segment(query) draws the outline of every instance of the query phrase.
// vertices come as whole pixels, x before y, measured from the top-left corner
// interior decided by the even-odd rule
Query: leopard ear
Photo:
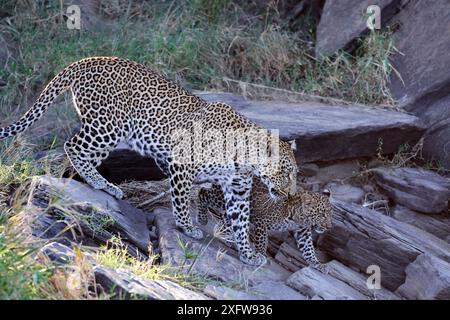
[[[294,139],[287,142],[289,143],[292,150],[296,151],[297,149],[296,140]]]
[[[331,193],[329,189],[324,189],[322,192],[322,194],[327,196],[330,197],[331,195]]]

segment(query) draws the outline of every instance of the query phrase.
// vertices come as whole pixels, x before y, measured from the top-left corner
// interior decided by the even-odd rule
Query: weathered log
[[[293,272],[299,271],[298,270],[308,266],[307,262],[302,258],[300,251],[285,242],[281,244],[278,252],[275,257],[276,262],[277,261],[286,268]]]
[[[118,200],[102,191],[93,189],[87,185],[71,179],[59,179],[47,176],[33,178],[30,184],[27,203],[19,217],[24,220],[32,235],[38,238],[52,239],[56,237],[64,243],[71,241],[77,242],[103,244],[109,240],[116,234],[128,245],[131,254],[147,254],[150,243],[150,237],[147,216],[151,215],[133,207],[124,201]]]
[[[144,278],[124,269],[113,269],[98,264],[96,260],[90,253],[84,252],[83,256],[85,260],[85,264],[89,264],[95,283],[97,292],[102,292],[108,294],[111,298],[124,299],[135,298],[153,300],[200,300],[209,299],[205,295],[185,288],[169,280],[150,280]],[[69,247],[57,242],[51,242],[40,249],[39,257],[49,259],[54,263],[60,266],[75,264],[76,256],[73,250]]]
[[[373,265],[379,266],[381,270],[381,285],[392,291],[396,290],[405,280],[405,268],[420,255],[425,252],[440,258],[446,261],[450,261],[450,245],[437,237],[408,224],[401,222],[377,212],[358,205],[334,201],[333,228],[328,232],[319,238],[319,246],[332,257],[346,264],[356,268],[361,272],[366,272],[368,266]]]
[[[432,234],[439,238],[449,242],[450,238],[450,218],[442,215],[424,214],[416,212],[404,207],[400,206],[396,206],[392,212],[392,217],[400,221],[407,223]]]
[[[367,300],[367,297],[344,282],[335,278],[330,275],[322,273],[310,267],[306,267],[292,274],[287,280],[287,284],[301,293],[311,298],[315,298],[329,300]]]
[[[450,264],[440,259],[427,254],[422,254],[412,263],[407,267],[406,272],[407,275],[405,283],[398,288],[397,292],[408,299],[429,299],[450,300]]]
[[[445,178],[434,172],[419,168],[390,168],[382,167],[373,169],[377,183],[396,203],[417,211],[425,213],[438,213],[442,212],[448,208],[448,201],[450,197],[450,179]]]
[[[328,274],[342,281],[351,287],[360,292],[366,296],[371,299],[386,300],[396,300],[400,298],[400,297],[382,287],[378,289],[371,289],[367,284],[367,277],[370,275],[364,275],[351,269],[350,268],[335,260],[331,260],[327,265]]]

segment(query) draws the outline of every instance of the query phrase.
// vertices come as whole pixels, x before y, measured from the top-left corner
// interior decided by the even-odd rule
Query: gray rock
[[[332,198],[338,200],[342,201],[355,203],[362,204],[364,200],[365,194],[364,190],[360,188],[354,186],[342,184],[333,183],[326,186],[331,192]]]
[[[393,16],[396,8],[401,1],[399,0],[342,0],[338,1],[326,0],[317,30],[316,56],[326,55],[330,55],[341,49],[345,49],[357,38],[369,31],[366,23],[368,17],[366,13],[368,5],[378,5],[381,10],[382,25]]]
[[[370,289],[367,285],[367,281],[368,275],[363,274],[355,271],[347,267],[341,263],[335,260],[333,260],[329,262],[328,261],[327,266],[328,274],[333,277],[337,279],[342,281],[359,292],[371,299],[382,300],[398,300],[400,297],[384,288],[376,289]]]
[[[450,170],[450,109],[450,94],[444,98],[434,103],[426,105],[427,109],[423,115],[419,115],[426,121],[429,122],[429,127],[424,136],[423,155],[428,159],[434,162],[436,166],[445,168],[445,169]]]
[[[94,268],[96,283],[100,285],[103,291],[109,294],[114,294],[114,297],[123,299],[134,298],[154,300],[204,300],[208,299],[205,295],[185,288],[171,281],[165,280],[148,280],[134,274],[128,270],[120,269],[112,269],[97,265]]]
[[[114,298],[126,299],[133,298],[156,300],[201,300],[208,299],[205,295],[185,288],[169,280],[151,280],[143,278],[125,269],[113,269],[99,265],[90,253],[84,252],[83,255],[85,260],[92,266],[93,274],[98,290],[110,295]],[[74,264],[75,258],[75,253],[70,247],[56,242],[52,242],[41,248],[40,255],[43,255],[55,264],[61,266]]]
[[[431,93],[424,98],[420,99],[416,102],[413,100],[410,105],[406,105],[405,107],[408,111],[412,112],[422,119],[427,127],[428,128],[424,136],[423,149],[423,155],[426,158],[435,162],[435,166],[450,169],[450,139],[447,138],[450,136],[450,95],[443,90]]]
[[[367,168],[370,169],[378,167],[381,167],[385,165],[380,159],[375,158],[375,159],[370,160],[368,164],[367,163]]]
[[[393,74],[391,85],[391,91],[397,99],[411,111],[421,107],[426,100],[427,94],[429,99],[442,97],[450,92],[450,76],[447,69],[442,67],[450,64],[450,53],[448,49],[450,45],[450,39],[447,35],[450,18],[450,2],[446,0],[424,0],[420,1],[409,1],[392,21],[399,23],[399,29],[395,34],[395,45],[402,54],[395,55],[392,61],[393,65],[400,74],[402,79]]]
[[[425,253],[420,256],[406,268],[406,278],[405,283],[398,288],[397,293],[409,299],[425,299],[448,300],[450,299],[450,264],[440,259]]]
[[[292,274],[287,280],[287,284],[301,293],[311,298],[329,300],[367,300],[367,297],[347,284],[327,274],[322,273],[310,267],[306,267]]]
[[[383,288],[372,290],[367,287],[366,282],[368,277],[345,266],[341,263],[335,260],[326,263],[327,267],[328,275],[343,282],[354,289],[363,294],[370,299],[390,300],[400,298],[393,293]],[[301,256],[300,252],[295,248],[285,243],[280,246],[280,249],[275,258],[281,264],[293,272],[296,272],[308,266]],[[316,250],[319,260],[323,262],[327,262],[327,259],[321,251],[322,250]],[[319,294],[318,292],[313,292],[314,295]],[[333,285],[331,282],[329,285]]]
[[[304,259],[295,242],[296,241],[283,242],[279,247],[277,252],[275,256],[275,260],[281,265],[288,270],[292,272],[295,272],[303,268],[308,266],[308,264]],[[323,263],[324,263],[330,260],[328,256],[324,252],[318,248],[315,248],[315,252],[318,259]]]
[[[345,160],[347,161],[342,161],[328,165],[322,165],[319,170],[318,174],[314,178],[321,182],[322,184],[326,184],[333,181],[340,181],[349,178],[358,174],[360,170],[357,161],[353,160]]]
[[[450,218],[439,215],[428,214],[424,214],[416,212],[404,207],[397,205],[392,212],[392,217],[398,220],[409,224],[428,232],[433,235],[448,242],[447,239],[450,235]]]
[[[267,299],[268,296],[272,300],[305,300],[308,298],[298,292],[287,285],[276,281],[272,281],[268,280],[268,281],[259,282],[252,287],[251,290],[254,294],[262,299]]]
[[[343,202],[333,201],[333,228],[319,238],[318,246],[331,257],[340,261],[345,264],[353,267],[360,272],[365,273],[369,265],[378,265],[381,270],[381,285],[391,291],[395,291],[405,280],[405,268],[421,254],[426,252],[444,260],[450,262],[450,245],[441,239],[424,231],[373,210],[368,209],[359,205]]]
[[[335,105],[330,105],[314,102],[289,103],[280,101],[266,101],[246,100],[240,96],[224,93],[203,92],[197,94],[207,101],[221,101],[229,104],[237,111],[256,123],[268,129],[279,129],[281,139],[287,140],[296,139],[298,148],[296,153],[299,163],[340,159],[376,155],[380,138],[384,141],[383,150],[386,153],[392,153],[398,150],[399,145],[407,143],[414,144],[421,136],[425,128],[422,122],[417,117],[384,109],[370,107]]]
[[[302,176],[307,177],[311,177],[316,175],[320,169],[319,166],[313,163],[309,163],[299,166],[299,174]]]
[[[258,300],[259,298],[258,296],[248,293],[248,292],[236,290],[228,287],[223,286],[207,285],[203,291],[204,294],[217,300]]]
[[[287,285],[277,282],[266,281],[259,283],[248,290],[236,290],[228,287],[222,286],[207,285],[204,290],[204,294],[218,300],[265,300],[268,296],[272,300],[304,300],[307,298]]]
[[[39,255],[41,256],[43,255],[54,264],[61,266],[73,263],[75,260],[75,254],[73,250],[68,246],[58,242],[50,242],[42,247],[39,251]],[[94,259],[90,254],[86,254],[85,256],[88,262],[94,265],[95,261]]]
[[[450,180],[428,170],[415,168],[377,168],[373,170],[377,183],[395,202],[408,208],[425,213],[438,213],[448,209],[448,200],[450,197]]]
[[[130,206],[127,202],[118,200],[103,191],[93,189],[87,185],[72,179],[60,179],[47,176],[33,177],[30,185],[28,202],[21,214],[31,229],[34,236],[42,238],[51,238],[58,234],[69,224],[80,228],[85,237],[84,241],[93,241],[104,243],[114,235],[120,235],[131,248],[136,247],[146,254],[150,239],[146,215],[142,211]],[[79,240],[70,235],[70,231],[63,235],[69,234],[66,238],[73,241]],[[65,223],[59,222],[65,219]]]
[[[303,258],[300,252],[296,247],[297,246],[292,246],[285,242],[283,242],[280,246],[275,256],[275,260],[281,265],[288,270],[292,272],[295,272],[303,268],[308,266],[308,264]]]
[[[393,66],[401,75],[402,79],[393,73],[390,88],[394,96],[407,110],[419,116],[428,124],[429,128],[425,136],[423,152],[428,158],[436,160],[445,168],[450,169],[450,142],[448,138],[450,134],[450,76],[446,68],[450,63],[450,39],[448,35],[448,26],[450,22],[450,2],[446,0],[423,0],[421,1],[409,1],[393,21],[401,27],[395,34],[395,45],[402,54],[395,55],[392,60]]]

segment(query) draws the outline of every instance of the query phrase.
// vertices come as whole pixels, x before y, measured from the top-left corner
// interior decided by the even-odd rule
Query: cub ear
[[[330,197],[331,195],[331,193],[329,189],[324,189],[322,192],[322,194],[327,196]]]
[[[292,150],[296,151],[297,149],[296,140],[294,139],[287,142],[289,143]]]

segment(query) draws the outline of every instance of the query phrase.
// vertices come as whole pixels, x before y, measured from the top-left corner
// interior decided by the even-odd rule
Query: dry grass
[[[393,105],[386,83],[392,70],[388,59],[396,51],[388,32],[376,32],[361,40],[358,50],[352,55],[342,52],[331,58],[318,60],[313,56],[314,48],[300,36],[273,22],[271,15],[276,13],[270,8],[261,16],[251,16],[239,6],[227,0],[213,1],[202,0],[118,2],[126,5],[116,6],[107,4],[112,2],[96,0],[92,4],[102,2],[102,13],[96,17],[98,25],[78,31],[67,29],[61,18],[60,1],[3,0],[1,8],[11,16],[0,20],[0,125],[5,125],[23,114],[53,75],[71,62],[88,56],[103,55],[115,55],[131,59],[155,68],[186,87],[199,90],[223,88],[223,80],[227,78],[304,93],[339,98],[361,103]],[[79,251],[73,269],[56,269],[34,258],[35,248],[31,243],[26,246],[19,232],[13,232],[11,215],[17,213],[16,208],[9,209],[9,197],[14,188],[34,175],[47,174],[60,177],[69,164],[60,153],[54,152],[37,160],[34,156],[36,151],[57,148],[73,130],[75,115],[68,96],[58,101],[43,121],[32,129],[27,139],[19,138],[0,142],[0,276],[0,298],[71,298],[96,299],[100,296],[86,289],[92,286],[92,271]],[[187,279],[185,274],[165,266],[156,266],[151,262],[141,262],[125,255],[122,246],[118,245],[110,250],[99,251],[98,259],[111,266],[121,265],[145,277],[162,277],[185,283],[192,281],[200,286],[204,279]],[[134,183],[121,186],[129,196],[129,201],[139,207],[146,209],[168,203],[168,193],[162,184],[149,194],[149,186]],[[66,286],[73,281],[79,283],[75,292]],[[306,36],[311,38],[309,27]]]
[[[132,59],[156,68],[171,78],[192,89],[208,89],[217,87],[224,78],[228,78],[311,94],[340,98],[356,102],[374,104],[393,104],[386,82],[392,69],[388,59],[396,51],[388,32],[376,32],[361,40],[360,45],[353,55],[341,52],[335,57],[319,60],[313,56],[314,48],[299,35],[273,23],[269,16],[251,16],[238,6],[229,1],[212,1],[198,0],[141,2],[131,7],[111,8],[117,12],[112,21],[109,15],[99,15],[97,25],[80,31],[68,30],[60,19],[60,1],[53,0],[44,5],[32,0],[9,1],[8,9],[13,16],[0,21],[0,42],[8,43],[4,50],[5,61],[0,70],[0,78],[7,84],[1,88],[0,115],[6,123],[10,117],[15,118],[34,101],[35,97],[52,76],[68,64],[85,56],[114,55]],[[57,117],[64,118],[62,114],[69,113],[69,119],[75,116],[65,106]],[[64,101],[63,106],[71,102]]]
[[[194,290],[200,290],[204,288],[207,283],[212,281],[205,277],[186,271],[183,266],[173,266],[166,264],[160,264],[155,262],[159,259],[157,255],[150,255],[148,260],[140,260],[130,255],[127,246],[117,237],[113,237],[105,246],[96,252],[95,258],[98,263],[104,266],[116,269],[125,269],[145,279],[152,280],[168,280],[179,284],[184,287]]]

